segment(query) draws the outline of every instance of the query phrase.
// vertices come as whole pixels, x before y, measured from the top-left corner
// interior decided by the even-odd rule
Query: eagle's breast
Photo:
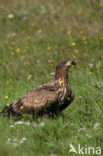
[[[60,102],[64,101],[65,97],[66,99],[68,87],[68,83],[65,82],[65,80],[58,79],[57,82],[57,88],[56,92],[58,93],[59,100]]]

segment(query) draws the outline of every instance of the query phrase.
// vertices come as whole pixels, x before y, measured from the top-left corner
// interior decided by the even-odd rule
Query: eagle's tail
[[[21,115],[20,114],[14,111],[13,108],[13,104],[9,104],[11,105],[5,107],[0,113],[0,114],[5,113],[6,113],[9,118],[10,116],[11,115],[16,117]]]
[[[9,114],[11,114],[13,110],[12,105],[14,104],[10,104],[10,105],[5,107],[0,113],[0,114],[5,113],[9,116],[11,115]]]

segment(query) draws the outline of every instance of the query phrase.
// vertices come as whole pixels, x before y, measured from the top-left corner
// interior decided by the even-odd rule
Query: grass
[[[70,148],[68,144],[72,144],[77,150],[77,145],[86,146],[101,147],[103,153],[103,150],[103,108],[103,68],[103,21],[102,17],[103,13],[103,4],[95,0],[73,0],[75,1],[59,0],[55,1],[51,0],[41,1],[31,0],[27,1],[25,0],[21,1],[11,0],[7,1],[5,0],[0,2],[0,80],[0,111],[4,108],[7,103],[11,103],[21,97],[30,90],[35,87],[46,82],[50,81],[54,78],[50,73],[54,72],[57,63],[66,58],[72,59],[72,57],[76,56],[77,67],[72,69],[69,73],[69,79],[71,87],[75,94],[75,99],[71,105],[65,110],[61,116],[56,119],[38,119],[38,121],[32,121],[32,116],[24,116],[21,121],[30,122],[30,125],[16,125],[12,129],[10,126],[15,124],[16,119],[9,119],[3,116],[0,116],[0,156],[12,156],[10,155],[19,156],[49,156],[53,154],[56,156],[66,155],[75,156],[75,153],[68,153]],[[24,137],[28,139],[22,144],[20,144],[20,140]],[[101,124],[97,127],[97,131],[93,128],[96,123]],[[81,128],[86,128],[79,133],[78,131]],[[11,139],[10,143],[6,143],[9,137]],[[9,99],[4,99],[6,95]],[[41,122],[45,126],[40,126]],[[87,136],[91,136],[91,139]]]

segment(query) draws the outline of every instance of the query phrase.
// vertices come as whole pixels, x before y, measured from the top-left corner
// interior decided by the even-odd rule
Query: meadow
[[[102,152],[101,155],[103,155],[103,0],[52,0],[24,0],[20,1],[14,0],[0,0],[0,111],[7,105],[15,101],[24,95],[30,90],[41,84],[51,81],[53,77],[57,63],[65,59],[75,59],[77,63],[76,67],[69,70],[69,81],[72,89],[75,95],[75,99],[69,107],[63,111],[62,115],[55,119],[47,119],[45,118],[34,121],[30,115],[26,115],[19,119],[8,118],[4,115],[0,115],[0,156],[69,156],[76,156],[76,153],[69,153],[71,143],[77,150],[78,143],[85,148],[85,145],[95,147],[101,147]],[[89,155],[97,155],[92,153]]]

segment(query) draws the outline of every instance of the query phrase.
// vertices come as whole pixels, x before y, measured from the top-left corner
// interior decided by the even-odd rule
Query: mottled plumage
[[[9,115],[18,116],[24,114],[32,114],[38,116],[38,115],[43,116],[41,115],[47,114],[51,115],[53,114],[57,114],[63,110],[73,101],[74,97],[74,95],[72,91],[68,82],[68,69],[72,66],[70,65],[75,65],[75,61],[70,61],[66,60],[64,61],[63,61],[57,65],[54,80],[49,83],[42,85],[32,90],[27,94],[9,106],[7,106],[3,109],[2,113],[5,112]]]

